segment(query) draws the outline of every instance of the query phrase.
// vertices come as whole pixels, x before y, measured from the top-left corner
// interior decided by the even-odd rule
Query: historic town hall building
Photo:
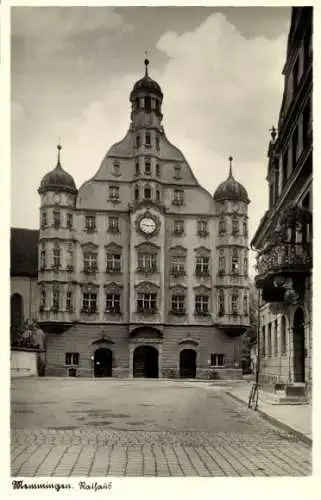
[[[169,142],[162,126],[162,106],[163,94],[159,85],[149,77],[147,59],[145,76],[136,82],[130,94],[131,120],[127,136],[110,148],[94,177],[77,189],[74,180],[62,167],[59,146],[57,166],[42,179],[39,189],[41,199],[39,245],[39,304],[38,323],[47,334],[47,375],[96,376],[114,376],[231,378],[240,375],[240,337],[249,324],[248,283],[248,196],[245,188],[236,181],[232,174],[232,158],[227,180],[218,187],[213,197],[199,184],[181,151]]]

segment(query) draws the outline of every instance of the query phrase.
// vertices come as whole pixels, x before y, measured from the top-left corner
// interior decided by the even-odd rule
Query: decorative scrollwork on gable
[[[194,249],[195,254],[200,256],[204,255],[208,256],[211,252],[212,251],[208,248],[204,246],[200,246]]]
[[[171,254],[186,256],[187,252],[187,248],[184,247],[180,245],[175,245],[177,246],[170,247],[169,251],[170,251]]]
[[[82,250],[85,251],[97,251],[99,247],[100,246],[92,242],[87,242],[82,244],[81,243]]]
[[[111,242],[106,245],[105,246],[105,250],[108,252],[112,252],[121,253],[122,251],[122,246],[118,244],[115,242]]]
[[[82,292],[89,293],[97,293],[99,288],[99,285],[94,283],[81,283],[80,287],[81,285]]]
[[[160,250],[160,246],[152,242],[142,242],[138,244],[135,247],[137,251],[147,253],[155,253],[155,252]]]
[[[135,285],[135,287],[139,292],[146,293],[156,293],[159,289],[159,285],[153,282],[147,281],[143,281]]]
[[[196,293],[207,295],[211,293],[211,287],[204,284],[200,284],[202,285],[195,285],[193,288]]]
[[[104,288],[105,292],[112,293],[120,293],[123,286],[121,283],[113,282],[111,282],[106,284],[105,283]]]

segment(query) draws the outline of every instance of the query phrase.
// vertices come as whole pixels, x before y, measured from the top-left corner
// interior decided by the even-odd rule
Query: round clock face
[[[156,229],[156,222],[150,217],[146,217],[142,218],[139,224],[139,226],[142,232],[146,234],[152,234]]]

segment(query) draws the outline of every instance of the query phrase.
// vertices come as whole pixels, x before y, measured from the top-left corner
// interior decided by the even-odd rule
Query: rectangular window
[[[115,232],[113,233],[119,232],[119,218],[116,216],[109,216],[108,219],[108,231],[111,232]]]
[[[114,254],[116,253],[110,254],[108,252],[107,257],[107,272],[120,272],[121,270],[121,255],[119,254]]]
[[[232,309],[232,314],[237,315],[235,314],[239,314],[239,297],[237,292],[233,292],[231,297]]]
[[[60,294],[60,290],[58,288],[54,288],[53,291],[53,299],[52,310],[55,312],[59,311]]]
[[[74,260],[73,256],[73,252],[72,248],[68,248],[67,251],[67,268],[69,271],[73,270],[73,260]]]
[[[145,175],[151,175],[151,161],[149,160],[145,160]]]
[[[147,96],[148,97],[145,97],[144,102],[145,104],[144,103],[144,108],[146,112],[151,112],[151,97]]]
[[[136,148],[140,148],[140,137],[138,134],[136,137]]]
[[[61,222],[60,211],[55,211],[57,210],[53,211],[53,224],[55,228],[60,228]]]
[[[65,353],[65,365],[79,365],[79,353]]]
[[[43,312],[46,306],[46,293],[45,289],[42,289],[40,293],[39,311],[42,312]]]
[[[95,293],[84,293],[83,296],[82,312],[91,313],[95,313],[97,309],[97,294]]]
[[[67,227],[68,229],[72,229],[73,225],[73,215],[69,213],[67,213]]]
[[[138,312],[156,312],[157,308],[157,294],[155,293],[139,293],[138,295],[137,304],[137,308]]]
[[[233,218],[232,221],[232,234],[234,235],[239,234],[239,222],[237,218]]]
[[[219,272],[220,274],[224,274],[225,272],[225,257],[224,255],[220,255],[219,258]]]
[[[181,167],[178,165],[177,164],[174,168],[174,178],[179,179],[181,178]]]
[[[66,309],[69,313],[70,312],[73,310],[73,294],[71,290],[68,290],[66,296]]]
[[[208,225],[207,221],[198,221],[197,224],[197,232],[199,236],[203,236],[208,235]]]
[[[96,231],[96,217],[93,215],[89,215],[85,216],[85,230],[89,232],[93,232]]]
[[[220,316],[224,316],[225,314],[225,294],[223,289],[219,289],[218,296],[218,315]]]
[[[160,177],[160,165],[158,164],[156,164],[156,176],[159,177]]]
[[[160,140],[158,134],[156,137],[156,150],[159,151],[160,149]]]
[[[196,259],[196,274],[199,275],[209,275],[209,257],[207,256],[197,256]]]
[[[120,313],[120,294],[116,294],[112,293],[114,294],[106,294],[106,312],[115,312]]]
[[[183,295],[174,295],[172,296],[171,307],[172,311],[178,313],[184,313],[185,311],[185,296]]]
[[[84,271],[87,272],[96,272],[97,270],[97,254],[95,253],[89,252],[85,252],[84,255]]]
[[[156,191],[156,201],[160,201],[160,192],[157,188]]]
[[[109,199],[112,201],[118,201],[119,199],[119,186],[116,186],[112,185],[114,186],[109,186]]]
[[[224,234],[226,231],[225,219],[220,219],[219,222],[219,234]]]
[[[140,171],[139,161],[138,158],[135,162],[135,174],[138,175]]]
[[[182,220],[175,220],[174,222],[174,226],[173,230],[174,234],[183,234],[184,232],[184,221]]]
[[[41,215],[41,228],[45,228],[47,225],[47,212],[42,212]]]
[[[116,160],[113,164],[113,175],[118,176],[120,175],[120,163],[117,161]]]
[[[268,356],[272,356],[272,324],[271,321],[268,325],[267,340],[267,352]]]
[[[173,204],[176,205],[183,205],[184,203],[184,191],[182,190],[175,189],[174,191],[174,195]]]
[[[146,147],[150,147],[151,145],[151,136],[149,132],[147,132],[145,136],[145,145]]]
[[[140,269],[146,271],[157,271],[157,254],[145,253],[139,253],[138,256],[138,269]]]
[[[239,272],[239,258],[238,249],[236,248],[235,247],[232,251],[232,265],[231,270],[232,274],[238,274]]]
[[[46,268],[46,250],[44,249],[42,249],[40,255],[40,269],[43,270]]]
[[[244,292],[243,305],[243,312],[246,317],[248,314],[248,296],[246,292]]]
[[[207,314],[209,311],[209,297],[205,295],[196,295],[195,298],[195,310],[196,314]]]
[[[211,353],[211,366],[218,367],[224,367],[224,354]]]
[[[179,255],[177,256],[173,255],[171,261],[171,268],[173,272],[178,272],[182,273],[185,272],[185,264],[186,260],[185,256]]]
[[[54,247],[53,252],[53,267],[56,268],[60,267],[60,248],[58,247]]]

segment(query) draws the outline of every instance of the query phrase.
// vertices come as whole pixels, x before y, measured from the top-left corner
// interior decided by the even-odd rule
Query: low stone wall
[[[37,349],[15,347],[11,349],[10,363],[11,377],[19,377],[38,376],[39,372],[39,362],[42,358],[42,352]]]

